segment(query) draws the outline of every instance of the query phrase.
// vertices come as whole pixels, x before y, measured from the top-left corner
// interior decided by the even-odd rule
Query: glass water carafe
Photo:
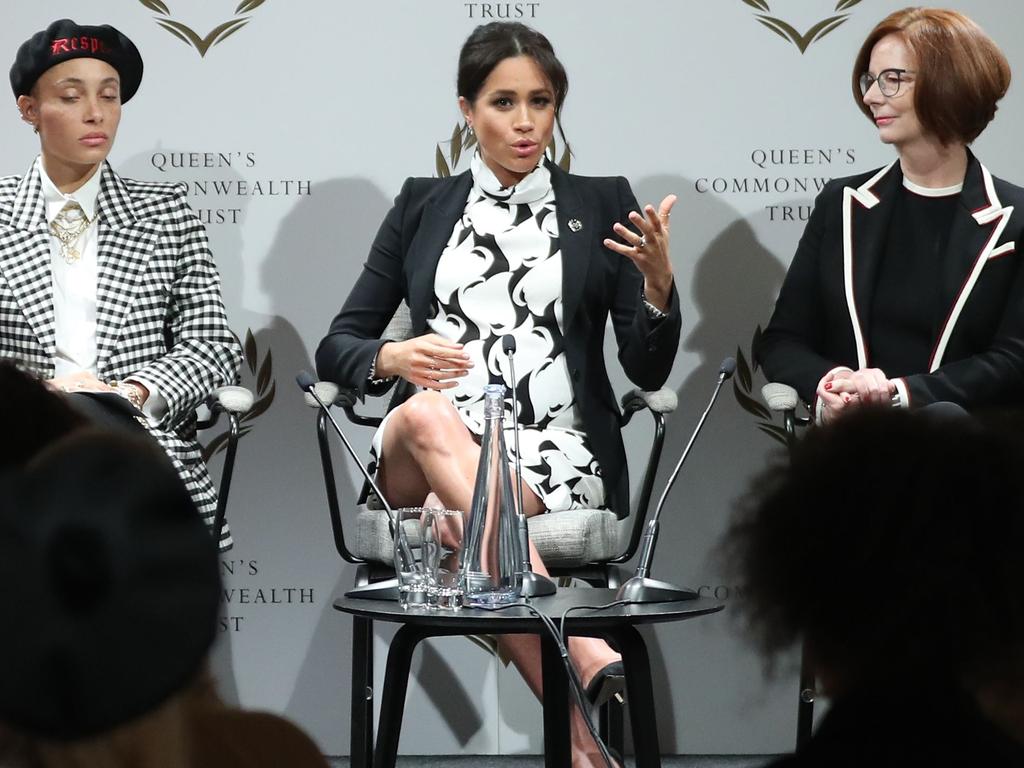
[[[484,387],[484,412],[485,424],[479,463],[467,525],[466,541],[463,551],[463,571],[465,582],[465,602],[471,605],[499,605],[517,601],[520,592],[522,555],[517,530],[516,500],[514,496],[503,436],[505,385],[491,384]]]

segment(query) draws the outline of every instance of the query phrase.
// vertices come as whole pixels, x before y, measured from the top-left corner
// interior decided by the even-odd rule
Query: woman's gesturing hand
[[[651,205],[644,206],[644,216],[631,211],[628,218],[640,234],[618,222],[614,224],[613,229],[625,243],[604,239],[604,246],[630,259],[644,276],[644,293],[648,302],[662,310],[668,307],[673,277],[669,250],[671,210],[677,200],[677,196],[671,193],[662,200],[657,210]]]
[[[454,387],[473,365],[461,344],[432,333],[402,341],[383,344],[378,353],[375,374],[379,379],[396,375],[420,387],[438,390]]]

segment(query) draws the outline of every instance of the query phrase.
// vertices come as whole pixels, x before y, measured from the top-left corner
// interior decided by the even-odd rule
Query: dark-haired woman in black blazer
[[[586,178],[567,174],[544,159],[568,87],[565,72],[544,35],[517,23],[495,23],[477,28],[462,49],[458,78],[459,106],[479,141],[471,171],[449,179],[409,179],[381,227],[363,271],[316,354],[319,376],[367,392],[380,391],[382,381],[398,376],[424,389],[392,410],[373,441],[382,488],[393,505],[416,505],[432,494],[447,507],[468,509],[479,453],[483,386],[493,380],[509,384],[499,341],[505,333],[516,336],[525,511],[530,515],[580,507],[628,508],[628,484],[616,402],[604,367],[603,342],[607,317],[611,317],[624,370],[639,387],[659,388],[670,373],[679,338],[680,316],[669,257],[669,218],[674,195],[641,214],[627,182],[621,178]],[[593,688],[617,668],[618,657],[602,640],[573,638],[569,647],[585,684]],[[536,693],[540,693],[540,659],[536,636],[503,637],[501,644]],[[385,344],[378,337],[403,298],[409,305],[416,338]],[[579,716],[573,717],[574,765],[588,766],[600,760]],[[543,573],[543,565],[533,552],[534,568]]]

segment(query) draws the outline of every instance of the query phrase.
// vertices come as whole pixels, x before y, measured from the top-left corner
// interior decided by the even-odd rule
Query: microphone
[[[308,371],[302,370],[296,376],[296,381],[300,389],[311,395],[328,419],[367,482],[380,500],[387,514],[390,535],[394,540],[396,529],[396,515],[379,487],[331,413],[329,408],[318,395],[315,388],[316,380]],[[398,601],[398,586],[397,577],[357,587],[345,593],[347,597]],[[409,563],[414,561],[411,552],[407,552]],[[400,545],[408,547],[408,543],[400,540]]]
[[[553,595],[557,589],[555,584],[548,578],[533,572],[530,559],[528,522],[523,510],[523,484],[521,468],[518,413],[517,382],[514,365],[514,354],[516,350],[516,340],[513,335],[507,334],[502,337],[502,350],[508,357],[511,386],[515,463],[518,489],[517,498],[517,530],[522,556],[520,567],[521,575],[520,596],[525,597]]]
[[[732,376],[735,371],[736,363],[735,358],[727,357],[721,363],[712,395],[678,461],[669,479],[643,535],[639,560],[633,577],[626,581],[618,591],[616,599],[639,603],[672,601],[693,599],[697,597],[697,592],[667,583],[649,578],[650,569],[659,533],[659,519],[668,495],[706,420],[717,399],[724,382]]]
[[[523,487],[521,472],[518,413],[518,406],[514,360],[514,355],[517,346],[515,337],[509,333],[502,337],[502,350],[507,355],[509,364],[510,385],[512,401],[512,410],[515,456],[515,464],[517,476],[518,492],[516,506],[521,525],[525,518],[522,499]],[[523,551],[523,564],[529,564],[528,551]],[[526,570],[530,570],[527,566]]]

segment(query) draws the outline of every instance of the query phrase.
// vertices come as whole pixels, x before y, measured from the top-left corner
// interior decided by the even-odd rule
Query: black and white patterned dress
[[[502,350],[502,335],[511,334],[516,338],[515,364],[521,429],[520,442],[523,479],[550,511],[605,506],[605,494],[600,470],[582,426],[567,367],[562,330],[562,266],[555,200],[548,169],[542,164],[514,187],[504,189],[477,153],[472,160],[473,184],[465,208],[437,264],[429,330],[463,345],[475,365],[457,386],[441,391],[449,397],[467,428],[477,437],[483,434],[483,387],[491,382],[511,385],[507,359]],[[509,463],[514,465],[514,441],[509,418],[505,436]],[[379,455],[386,419],[373,440],[374,455]]]

